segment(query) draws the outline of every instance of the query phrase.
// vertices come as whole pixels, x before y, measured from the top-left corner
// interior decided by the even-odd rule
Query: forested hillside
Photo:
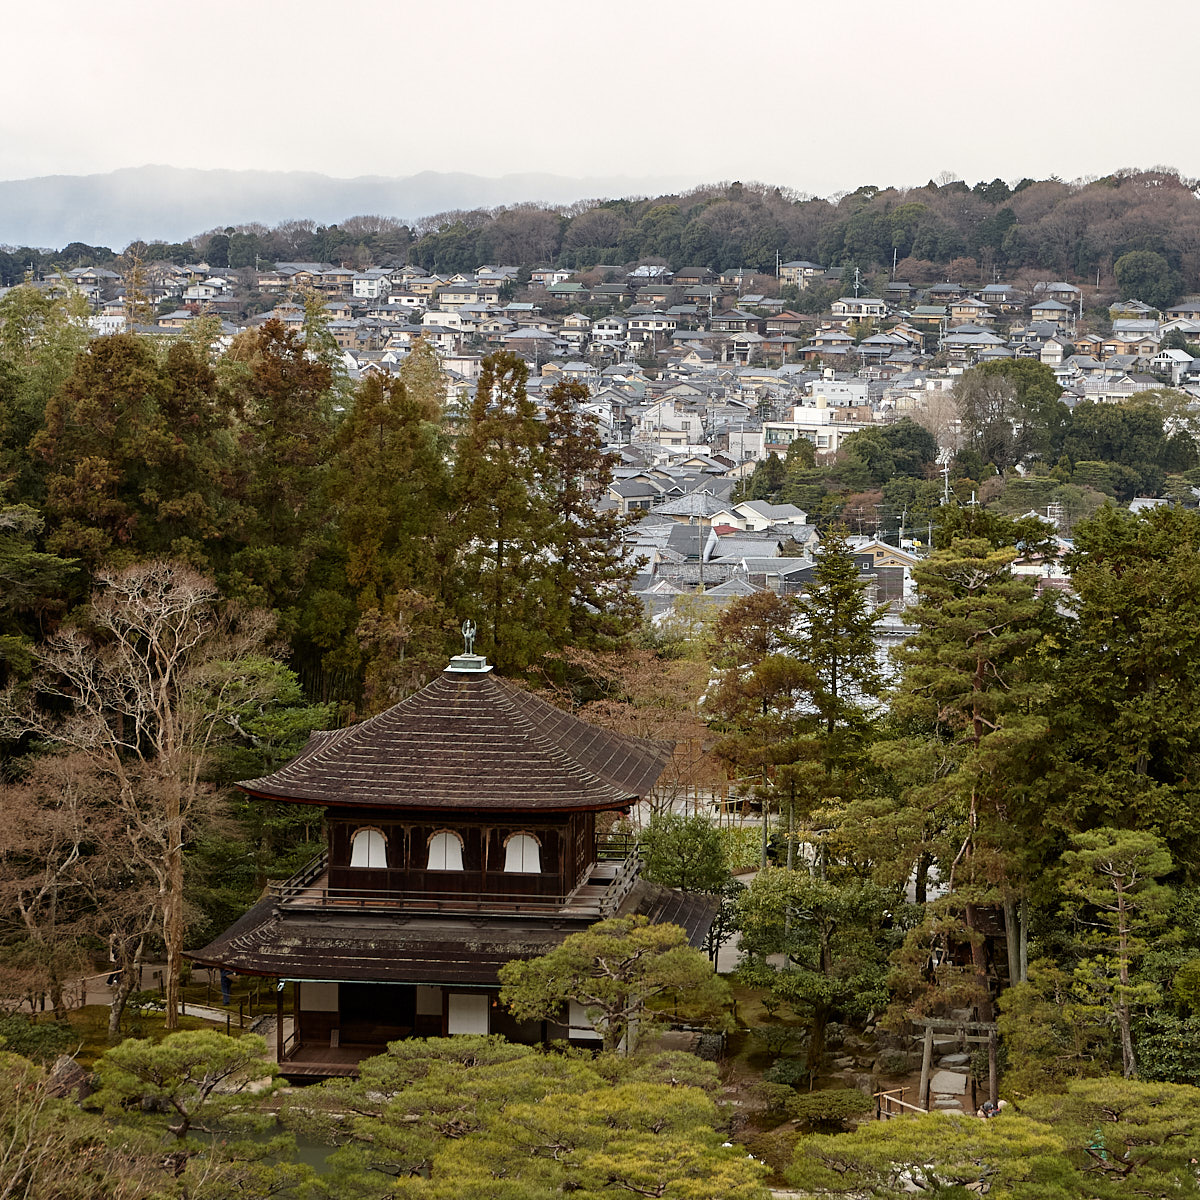
[[[359,266],[408,260],[440,273],[475,269],[484,262],[524,265],[551,262],[577,269],[656,258],[672,264],[774,272],[777,261],[809,260],[827,267],[857,266],[868,272],[896,269],[896,277],[920,285],[952,274],[967,283],[1028,271],[1082,279],[1111,278],[1115,261],[1130,251],[1151,251],[1165,258],[1176,292],[1200,288],[1200,206],[1195,182],[1166,169],[1121,171],[1092,181],[1022,180],[1013,186],[998,178],[973,184],[953,179],[908,189],[865,185],[839,198],[813,198],[761,183],[707,185],[679,195],[580,202],[570,206],[518,205],[500,209],[446,212],[408,224],[396,216],[354,217],[335,226],[295,219],[272,228],[253,224],[208,231],[180,244],[144,246],[143,257],[187,262],[201,255],[214,266],[237,268],[278,261],[350,261]],[[35,271],[106,261],[112,250],[75,243],[55,251],[13,247],[0,254],[0,284],[17,283],[31,265]]]

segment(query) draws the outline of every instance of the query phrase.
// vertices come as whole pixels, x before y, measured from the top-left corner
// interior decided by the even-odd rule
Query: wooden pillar
[[[997,1035],[995,1030],[989,1030],[988,1035],[989,1087],[989,1099],[993,1105],[998,1103]]]
[[[282,1063],[284,1042],[283,1031],[283,992],[278,986],[279,981],[277,981],[276,998],[276,1063]]]
[[[921,1074],[918,1095],[918,1106],[929,1112],[929,1092],[933,1045],[933,1031],[932,1026],[926,1026],[924,1035]]]

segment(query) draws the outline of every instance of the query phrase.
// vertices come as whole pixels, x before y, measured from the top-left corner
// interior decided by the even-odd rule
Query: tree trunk
[[[183,870],[183,825],[180,796],[177,788],[171,787],[167,804],[167,834],[169,842],[166,855],[166,894],[164,898],[163,933],[166,950],[165,1013],[165,1030],[171,1031],[179,1028],[180,985],[184,931],[183,904],[184,875]]]
[[[927,902],[928,881],[929,871],[932,864],[931,856],[926,852],[922,852],[919,856],[916,864],[914,882],[914,896],[916,904],[923,905]]]
[[[974,904],[968,903],[965,909],[966,924],[970,932],[971,955],[978,989],[978,997],[977,1007],[980,1021],[991,1023],[994,1019],[994,1008],[988,985],[986,963],[986,950],[984,936],[979,928],[978,915]]]
[[[761,813],[762,828],[761,835],[761,866],[764,870],[768,864],[768,806],[766,765],[762,769],[762,790]]]
[[[922,1060],[921,1071],[917,1101],[917,1106],[929,1112],[929,1092],[932,1062],[933,1040],[934,1036],[932,1026],[926,1026],[923,1039]]]
[[[1131,1019],[1128,999],[1129,977],[1129,917],[1124,890],[1117,886],[1118,952],[1118,964],[1120,984],[1116,1009],[1116,1014],[1120,1032],[1124,1078],[1136,1078],[1137,1071],[1131,1032]]]
[[[810,1078],[819,1072],[824,1058],[826,1041],[826,1030],[830,1017],[830,1006],[822,1004],[815,1006],[810,1024],[810,1032],[806,1064]]]
[[[1010,897],[1006,897],[1003,903],[1005,926],[1009,982],[1010,986],[1020,981],[1020,939],[1018,926],[1017,907],[1016,901]]]
[[[1028,978],[1028,920],[1026,899],[1022,897],[1019,906],[1019,982],[1026,982]]]
[[[51,973],[48,983],[48,988],[56,1021],[61,1023],[67,1021],[68,1013],[65,998],[63,982],[56,967]]]
[[[120,1037],[120,1025],[124,1010],[130,997],[140,981],[141,958],[144,941],[139,938],[131,955],[121,951],[114,966],[119,972],[110,1000],[107,1035],[109,1042],[115,1044]]]

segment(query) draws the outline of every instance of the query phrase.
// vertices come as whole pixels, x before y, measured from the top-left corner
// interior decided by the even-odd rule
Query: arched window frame
[[[503,846],[505,850],[505,862],[504,873],[542,874],[542,843],[540,838],[529,830],[519,830],[509,834],[503,841]],[[536,848],[537,858],[537,870],[529,870],[522,866],[521,870],[510,869],[508,850],[510,843],[518,838],[525,838],[532,842]]]
[[[426,869],[433,871],[460,871],[464,870],[463,862],[464,858],[465,844],[463,837],[459,832],[449,829],[439,829],[430,834],[427,843]],[[458,845],[458,866],[440,865],[435,865],[432,856],[433,846],[436,840],[445,836]],[[447,860],[451,857],[447,854]]]
[[[387,853],[388,839],[386,834],[382,829],[372,826],[362,826],[354,829],[350,837],[350,866],[355,869],[386,869],[388,865],[388,857]],[[364,845],[367,859],[367,863],[355,863],[356,842],[365,835]],[[382,849],[382,862],[371,861],[374,857],[371,851],[376,844]],[[370,835],[374,835],[379,839],[379,843],[375,843]]]

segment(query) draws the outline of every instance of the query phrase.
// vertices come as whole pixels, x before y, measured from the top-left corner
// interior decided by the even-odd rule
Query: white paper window
[[[339,984],[335,982],[306,981],[299,985],[299,1007],[303,1011],[339,1012]]]
[[[350,867],[355,868],[383,868],[387,867],[386,840],[381,831],[371,828],[363,828],[355,831],[351,840],[351,856]]]
[[[431,836],[429,843],[428,870],[463,871],[462,840],[456,833],[448,831],[440,831]]]
[[[535,836],[525,833],[511,834],[505,844],[506,853],[504,869],[506,873],[540,873],[540,846]]]
[[[489,1034],[489,998],[487,994],[451,993],[448,998],[447,1031],[449,1035],[464,1034]]]

